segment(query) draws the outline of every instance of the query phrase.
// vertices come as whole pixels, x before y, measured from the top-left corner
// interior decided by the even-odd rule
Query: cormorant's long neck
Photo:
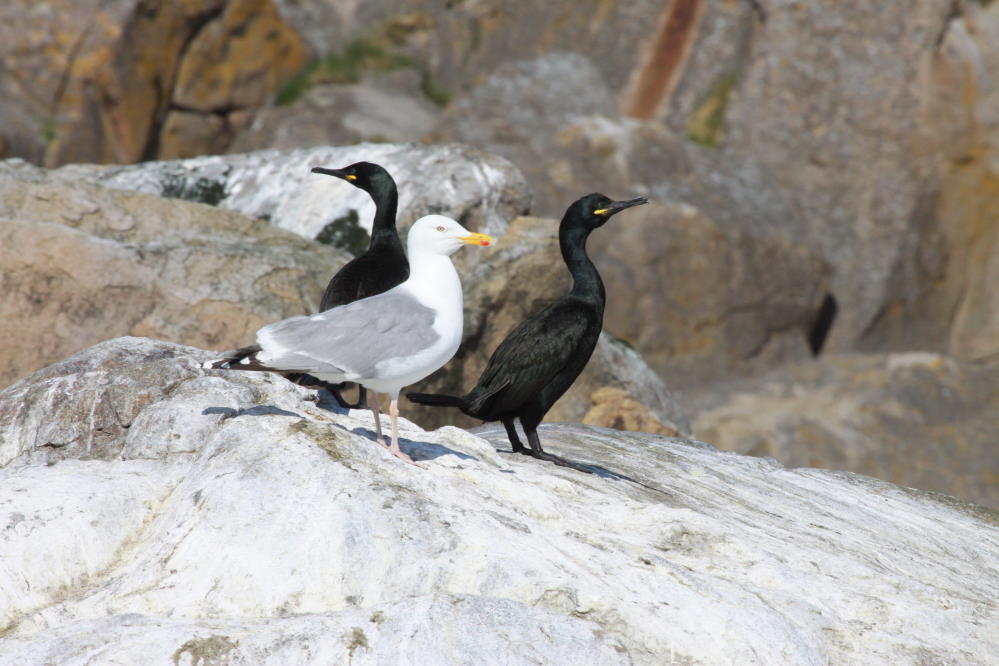
[[[605,291],[603,283],[596,268],[589,258],[586,252],[586,241],[589,234],[588,230],[577,227],[573,227],[560,232],[560,247],[563,258],[573,278],[573,285],[570,295],[593,304],[602,313],[604,308],[605,300]]]
[[[373,190],[371,194],[376,206],[376,211],[372,225],[371,240],[372,244],[378,243],[391,242],[401,245],[396,228],[396,220],[398,201],[398,194],[394,183]]]

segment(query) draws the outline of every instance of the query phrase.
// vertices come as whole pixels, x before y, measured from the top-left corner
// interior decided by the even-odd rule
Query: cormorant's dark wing
[[[400,249],[397,253],[379,248],[378,251],[368,251],[347,263],[333,277],[328,284],[321,301],[320,312],[364,298],[382,293],[406,280],[409,275],[408,261]]]
[[[513,410],[535,397],[557,375],[570,364],[589,328],[598,324],[589,310],[571,301],[558,301],[520,324],[497,348],[474,389],[468,397],[472,411],[483,416],[496,416]]]

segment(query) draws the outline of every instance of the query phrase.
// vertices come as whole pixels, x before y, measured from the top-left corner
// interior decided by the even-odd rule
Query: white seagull
[[[377,392],[390,393],[391,453],[402,460],[416,464],[398,445],[398,395],[402,388],[433,373],[453,357],[461,341],[463,326],[463,296],[459,277],[449,257],[465,244],[487,246],[493,243],[491,236],[470,232],[454,220],[440,215],[429,215],[419,219],[409,229],[407,243],[410,274],[407,280],[388,291],[313,315],[292,317],[263,327],[256,334],[257,344],[224,353],[222,358],[206,362],[204,368],[254,371],[305,372],[329,383],[354,382],[372,391],[372,408],[378,442],[386,447],[380,424]]]

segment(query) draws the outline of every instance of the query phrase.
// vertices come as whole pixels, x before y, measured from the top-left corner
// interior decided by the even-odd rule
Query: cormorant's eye
[[[444,226],[437,226],[436,229],[439,232],[443,232],[446,230]]]

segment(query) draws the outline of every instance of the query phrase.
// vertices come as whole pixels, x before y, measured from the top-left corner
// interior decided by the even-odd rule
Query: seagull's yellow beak
[[[458,238],[465,244],[478,245],[485,247],[495,243],[494,239],[489,235],[477,233],[471,233],[470,235],[461,237]]]

